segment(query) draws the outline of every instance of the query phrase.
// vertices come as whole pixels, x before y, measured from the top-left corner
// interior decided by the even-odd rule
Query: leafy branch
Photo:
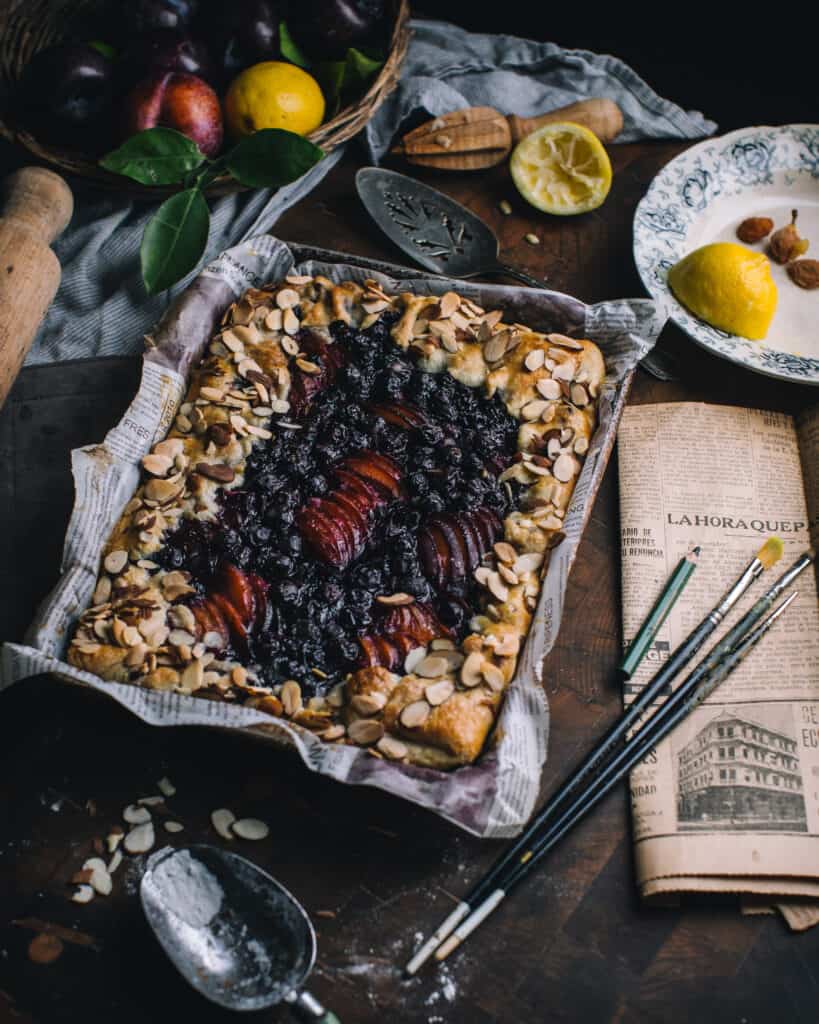
[[[264,129],[242,139],[233,149],[214,160],[207,159],[192,140],[171,128],[157,127],[132,135],[122,146],[100,159],[101,167],[147,185],[181,185],[182,189],[161,204],[146,226],[140,249],[143,282],[149,294],[155,294],[168,288],[194,269],[206,248],[210,224],[210,215],[203,191],[215,178],[226,171],[241,184],[253,188],[278,188],[299,178],[324,156],[323,150],[297,134],[279,129]]]

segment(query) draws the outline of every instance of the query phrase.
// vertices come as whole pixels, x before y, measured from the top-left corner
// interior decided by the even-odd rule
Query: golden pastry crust
[[[563,519],[596,425],[597,401],[606,372],[601,352],[592,341],[536,332],[521,324],[505,324],[500,310],[486,310],[451,291],[441,296],[389,295],[374,281],[334,283],[326,278],[289,275],[282,283],[249,291],[228,310],[200,365],[192,373],[189,389],[167,436],[143,460],[143,478],[107,542],[91,607],[81,617],[68,649],[68,661],[107,680],[244,704],[286,718],[330,742],[360,744],[379,757],[448,769],[477,759],[495,720],[531,621],[547,553],[562,537]],[[504,520],[504,539],[474,572],[486,595],[461,647],[442,637],[408,656],[402,677],[377,666],[354,672],[326,696],[304,700],[298,679],[271,688],[261,685],[253,667],[220,657],[221,637],[205,630],[186,603],[195,592],[185,571],[161,569],[152,558],[182,518],[213,518],[220,491],[242,485],[246,460],[255,445],[286,429],[293,362],[305,369],[297,338],[301,326],[323,331],[336,319],[366,330],[387,310],[399,316],[390,333],[397,346],[414,351],[423,370],[451,373],[461,383],[501,397],[509,413],[520,422],[517,459],[499,478],[524,485],[519,507]]]

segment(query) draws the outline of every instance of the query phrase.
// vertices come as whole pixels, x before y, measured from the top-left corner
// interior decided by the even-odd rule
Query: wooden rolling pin
[[[2,212],[0,216],[0,409],[2,407],[37,331],[59,286],[61,274],[60,264],[49,245],[69,224],[73,210],[73,198],[69,187],[60,176],[44,168],[26,167],[11,174],[2,183]]]
[[[613,141],[623,127],[622,112],[616,103],[607,98],[591,98],[534,117],[524,118],[514,115],[505,116],[492,107],[474,107],[452,112],[429,121],[406,134],[390,153],[402,156],[412,164],[452,170],[473,170],[491,167],[503,161],[517,142],[527,135],[546,124],[564,121],[578,123],[592,130],[604,143]]]

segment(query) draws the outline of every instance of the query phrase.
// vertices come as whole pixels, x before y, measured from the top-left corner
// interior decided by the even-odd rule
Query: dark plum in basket
[[[203,42],[175,29],[162,29],[149,32],[134,38],[123,54],[121,76],[130,83],[138,81],[154,71],[178,71],[208,79],[210,72],[210,61],[207,47]]]
[[[300,0],[289,9],[287,23],[298,43],[312,56],[318,59],[343,59],[348,48],[372,39],[383,26],[385,7],[383,0]]]
[[[16,99],[21,119],[30,130],[43,140],[79,149],[90,148],[96,151],[103,151],[110,142],[111,113],[115,96],[113,63],[91,46],[79,42],[52,46],[38,52],[26,66],[17,88]]]

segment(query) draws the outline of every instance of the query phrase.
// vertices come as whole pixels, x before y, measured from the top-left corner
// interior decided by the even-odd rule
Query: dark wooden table
[[[445,969],[403,981],[400,970],[419,931],[427,931],[497,854],[498,844],[472,839],[426,812],[374,791],[348,788],[309,774],[293,756],[229,735],[194,730],[150,729],[111,703],[38,678],[2,695],[0,719],[0,1021],[135,1022],[196,1019],[203,1023],[229,1019],[190,991],[162,956],[142,919],[136,895],[138,872],[133,862],[119,870],[113,895],[82,908],[66,900],[66,882],[130,801],[155,791],[156,780],[167,774],[178,788],[173,813],[185,823],[184,839],[214,841],[208,813],[221,805],[271,822],[269,839],[240,848],[281,879],[306,905],[319,930],[319,958],[311,985],[345,1023],[514,1024],[518,1022],[768,1022],[774,1017],[812,1024],[819,1018],[819,930],[794,937],[776,917],[743,918],[730,901],[667,909],[641,907],[636,895],[625,788],[608,799]],[[0,638],[18,638],[56,574],[71,497],[68,451],[97,439],[120,417],[138,378],[133,360],[24,371],[0,420],[0,492],[2,496]],[[501,237],[505,256],[586,301],[643,294],[631,258],[632,210],[657,170],[684,147],[678,143],[613,146],[614,188],[602,210],[564,222],[537,216],[516,198],[503,168],[475,177],[427,177],[486,218]],[[618,512],[615,455],[602,488],[572,576],[559,643],[545,666],[553,729],[542,789],[547,793],[621,707],[613,672],[620,645]],[[680,359],[680,380],[664,384],[640,372],[633,390],[634,403],[694,399],[792,410],[809,396],[805,389],[782,385],[719,362],[668,326],[660,344]],[[365,216],[353,190],[354,157],[350,157],[305,202],[282,218],[275,230],[280,237],[392,260],[397,258]],[[48,967],[29,961],[30,918],[57,923],[90,937],[88,944],[67,943],[63,955]],[[513,203],[513,215],[503,218],[496,205],[505,197]],[[532,230],[542,239],[536,248],[523,239]]]

